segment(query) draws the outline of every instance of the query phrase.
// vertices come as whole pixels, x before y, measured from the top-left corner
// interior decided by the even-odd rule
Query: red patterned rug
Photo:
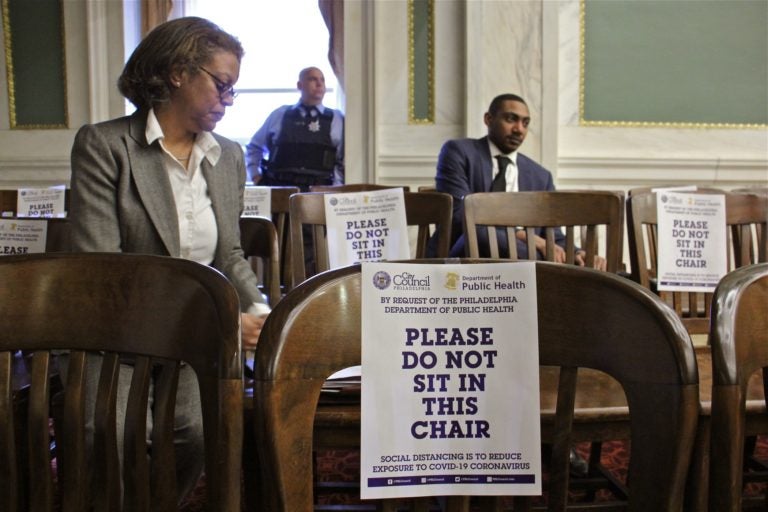
[[[359,453],[352,451],[330,450],[317,453],[315,470],[317,482],[342,482],[353,485],[359,482]],[[626,482],[626,475],[629,447],[627,442],[617,441],[604,443],[600,463],[622,482]],[[332,488],[327,491],[318,492],[316,497],[318,505],[357,505],[365,503],[359,499],[359,491],[353,487],[349,489]],[[193,493],[181,508],[182,512],[197,512],[203,510],[204,492],[204,478]],[[768,438],[760,436],[754,453],[758,460],[768,462]],[[745,486],[745,496],[759,496],[765,493],[766,483],[753,483]],[[607,491],[599,491],[596,499],[605,501],[616,499]],[[585,458],[588,454],[589,444],[585,443],[577,446],[577,451]],[[584,499],[582,495],[575,493],[570,497],[574,500]],[[474,503],[471,512],[482,512]],[[435,499],[435,511],[440,510],[439,505]]]

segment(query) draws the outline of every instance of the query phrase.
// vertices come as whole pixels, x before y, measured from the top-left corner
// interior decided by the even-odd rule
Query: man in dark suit
[[[453,195],[453,214],[451,252],[452,257],[465,256],[465,238],[463,233],[464,195],[475,192],[504,191],[554,191],[552,174],[534,161],[517,151],[527,135],[531,115],[523,98],[514,94],[503,94],[494,98],[484,116],[484,121],[489,130],[487,136],[477,139],[457,139],[447,141],[441,149],[437,165],[436,190]],[[564,235],[558,230],[555,259],[559,262],[565,262]],[[522,259],[528,258],[524,231],[518,233],[517,246],[518,256]],[[536,245],[541,252],[544,248],[544,240],[537,236]],[[578,251],[576,258],[583,266],[583,251]],[[500,240],[501,250],[506,253],[505,240]]]
[[[551,173],[530,158],[518,152],[527,134],[530,121],[529,109],[523,98],[514,94],[502,94],[493,99],[483,119],[489,131],[487,136],[477,139],[461,139],[449,140],[443,145],[438,158],[436,180],[436,190],[453,195],[452,237],[450,257],[460,257],[465,255],[465,239],[463,231],[464,195],[475,192],[555,191]],[[585,475],[589,466],[572,448],[570,460],[571,471],[578,475]],[[556,262],[565,262],[565,237],[559,229],[555,238],[556,243],[555,258]],[[516,240],[518,257],[527,260],[528,254],[524,232],[520,231]],[[537,235],[536,246],[539,253],[544,251],[545,241]],[[501,254],[508,253],[505,236],[499,241]],[[584,266],[584,251],[577,250],[576,262]],[[483,244],[488,242],[481,239],[481,255],[483,255]]]

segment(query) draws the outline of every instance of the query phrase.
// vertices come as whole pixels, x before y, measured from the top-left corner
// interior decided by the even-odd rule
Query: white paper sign
[[[365,499],[441,495],[537,495],[541,493],[541,470],[538,335],[535,263],[529,262],[489,264],[447,264],[363,263],[362,268],[362,371],[361,497]]]
[[[657,197],[658,241],[658,289],[664,291],[713,291],[719,281],[727,273],[727,237],[725,217],[725,196],[721,194],[690,194],[674,192],[660,192]]]
[[[395,188],[372,191],[337,194],[325,194],[325,208],[330,268],[335,268],[365,261],[374,261],[404,259],[410,258],[409,238],[405,210],[403,188]]]
[[[53,187],[41,189],[19,189],[17,197],[17,217],[52,217],[61,218],[66,216],[65,209],[65,186],[62,185]]]
[[[244,209],[241,217],[262,217],[271,218],[271,188],[258,186],[246,186],[244,192]]]
[[[47,233],[47,221],[43,220],[9,219],[0,219],[0,255],[11,255],[33,253],[41,253],[45,252],[46,239]]]

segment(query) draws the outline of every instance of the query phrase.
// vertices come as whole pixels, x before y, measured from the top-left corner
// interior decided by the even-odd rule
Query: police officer
[[[344,184],[343,149],[343,114],[339,111],[323,106],[322,101],[326,91],[324,76],[321,70],[315,67],[307,67],[300,72],[297,87],[301,94],[298,104],[281,106],[270,114],[264,124],[254,135],[246,148],[246,163],[249,176],[254,183],[266,186],[296,186],[305,192],[313,185]]]

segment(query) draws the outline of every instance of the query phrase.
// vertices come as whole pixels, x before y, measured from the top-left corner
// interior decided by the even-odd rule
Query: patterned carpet
[[[316,477],[318,482],[345,482],[355,484],[359,479],[359,453],[349,451],[324,451],[316,454]],[[625,482],[629,448],[628,443],[620,441],[604,443],[600,462],[620,481]],[[353,488],[344,492],[337,490],[317,493],[317,505],[354,505],[363,503],[357,496],[357,490]],[[195,490],[181,508],[182,512],[199,512],[203,510],[205,486],[203,477]],[[755,452],[756,458],[762,461],[768,461],[768,438],[760,437]],[[745,496],[762,496],[765,492],[766,486],[763,482],[746,485]],[[608,491],[599,491],[596,500],[610,500],[614,499]],[[577,451],[585,458],[588,453],[589,444],[577,445]],[[471,512],[483,512],[478,505],[473,503]],[[577,493],[571,496],[573,500],[583,499],[583,495]],[[440,510],[438,503],[436,499],[431,512]],[[407,501],[403,500],[402,512],[408,511]]]

